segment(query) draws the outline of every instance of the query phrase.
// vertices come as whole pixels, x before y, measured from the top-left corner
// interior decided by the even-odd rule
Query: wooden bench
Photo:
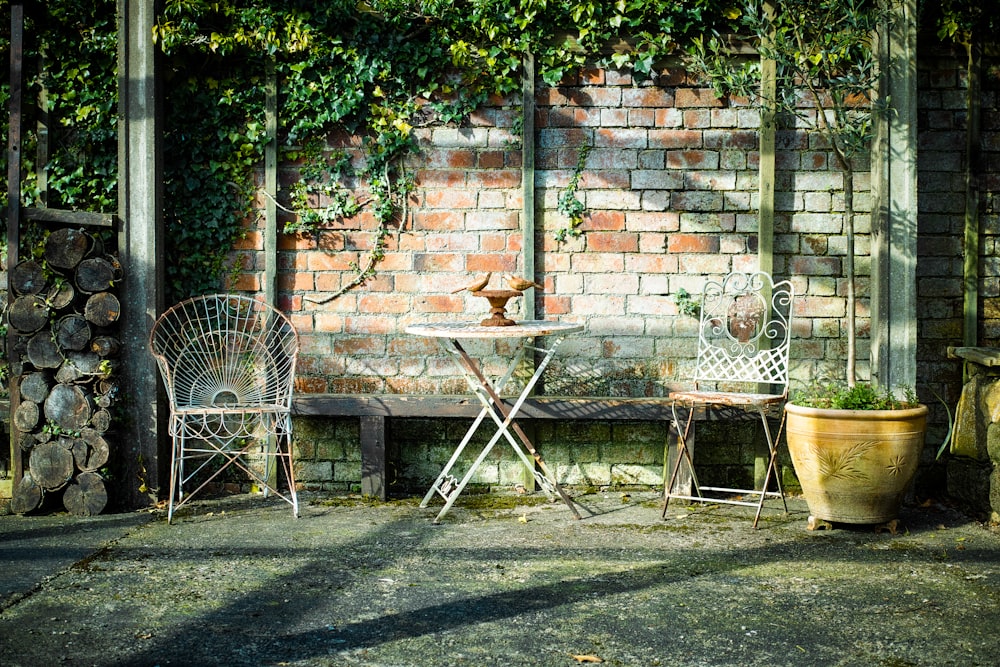
[[[342,394],[296,394],[293,399],[293,414],[299,416],[356,417],[360,418],[360,437],[362,468],[361,490],[364,495],[386,499],[386,451],[385,418],[462,418],[473,419],[478,416],[482,406],[473,395],[364,395]],[[539,419],[621,421],[662,421],[669,425],[671,418],[671,402],[665,398],[532,397],[525,401],[517,417],[521,421]]]

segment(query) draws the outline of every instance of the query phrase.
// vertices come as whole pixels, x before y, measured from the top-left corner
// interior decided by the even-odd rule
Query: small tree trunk
[[[846,243],[845,272],[847,284],[846,305],[847,346],[846,377],[848,386],[853,387],[856,383],[856,301],[855,258],[853,188],[853,169],[848,163],[844,170],[845,184],[845,227]]]
[[[57,384],[50,393],[44,404],[44,415],[63,429],[69,431],[78,431],[88,425],[92,412],[91,402],[85,392],[78,385]]]
[[[20,385],[20,394],[23,399],[39,404],[44,402],[51,388],[51,373],[39,371],[27,374],[22,379]]]
[[[9,278],[10,288],[18,295],[32,295],[40,293],[45,286],[46,280],[42,265],[33,260],[26,260],[15,265],[10,273]]]
[[[118,298],[110,292],[98,292],[90,297],[87,301],[84,310],[84,316],[90,322],[100,327],[108,327],[119,319],[121,307]]]
[[[28,341],[26,348],[26,356],[33,366],[38,369],[51,369],[58,368],[64,361],[63,355],[53,339],[52,332],[48,329],[44,329],[31,337]]]

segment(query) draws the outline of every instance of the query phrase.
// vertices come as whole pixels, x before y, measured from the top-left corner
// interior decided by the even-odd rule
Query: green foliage
[[[26,205],[106,212],[117,210],[117,84],[116,73],[117,51],[116,5],[113,0],[98,0],[86,3],[70,0],[55,0],[34,6],[26,14],[25,32],[28,37],[25,54],[26,81],[23,129],[25,144],[21,154],[24,176],[22,191]],[[39,139],[37,122],[45,119],[32,103],[43,92],[47,112],[48,154],[44,181],[39,182],[35,156]]]
[[[178,247],[171,250],[170,284],[178,293],[204,290],[224,268],[224,251],[239,234],[253,191],[247,168],[260,161],[265,137],[259,133],[262,103],[253,96],[269,58],[274,63],[279,89],[279,138],[287,150],[305,158],[301,180],[279,198],[295,216],[284,228],[290,233],[314,234],[334,220],[369,209],[379,224],[375,245],[352,285],[365,281],[381,258],[386,236],[404,223],[406,196],[414,186],[403,168],[403,158],[416,148],[412,128],[430,122],[460,122],[491,95],[504,96],[519,89],[524,54],[534,52],[540,77],[553,86],[589,62],[630,69],[639,77],[651,75],[654,61],[675,50],[677,42],[701,31],[704,25],[724,26],[731,2],[704,0],[681,3],[665,0],[554,2],[547,0],[418,0],[248,1],[168,0],[152,34],[168,57],[167,122],[172,145],[167,161],[170,238]],[[337,129],[364,137],[363,156],[347,169],[341,157],[308,148]],[[582,206],[572,193],[563,201],[571,220],[580,220]],[[350,194],[360,185],[368,191],[359,201]],[[603,53],[608,43],[618,44],[612,57]]]
[[[698,319],[701,315],[701,303],[695,298],[684,288],[679,288],[673,298],[674,302],[677,306],[680,313],[684,315]]]
[[[873,136],[873,113],[885,112],[885,101],[875,101],[879,75],[873,41],[877,28],[890,24],[891,16],[886,3],[876,0],[775,0],[769,4],[761,0],[742,0],[739,21],[740,32],[751,37],[761,56],[775,61],[777,70],[777,97],[772,100],[761,99],[761,72],[759,59],[743,60],[732,57],[727,40],[717,34],[708,38],[696,38],[688,52],[688,61],[693,70],[705,76],[719,95],[735,95],[756,101],[758,105],[814,122],[816,127],[828,140],[842,168],[846,170],[854,157],[868,150]]]
[[[687,56],[692,70],[706,77],[718,94],[737,95],[754,101],[764,113],[763,122],[770,122],[770,113],[796,117],[824,137],[844,177],[844,235],[846,239],[844,270],[847,286],[847,384],[854,385],[856,376],[856,294],[854,256],[854,159],[868,151],[875,132],[874,115],[888,113],[888,99],[876,99],[880,75],[874,45],[877,30],[889,26],[893,16],[890,0],[743,0],[739,23],[745,34],[751,37],[762,59],[773,60],[776,72],[774,99],[764,99],[763,70],[759,61],[732,58],[727,43],[719,36],[695,40]]]
[[[984,11],[985,4],[978,0],[942,0],[938,2],[923,2],[920,10],[927,14],[923,21],[935,24],[939,39],[969,46],[973,41],[987,39],[995,36],[1000,29],[1000,13]]]
[[[587,211],[585,204],[576,197],[580,178],[585,166],[591,148],[589,144],[582,144],[578,150],[578,159],[572,176],[568,184],[559,194],[557,205],[557,210],[568,218],[568,226],[560,229],[556,232],[555,237],[558,242],[564,242],[567,236],[576,237],[581,235],[579,228]]]
[[[913,388],[901,388],[903,398],[899,398],[886,388],[882,390],[868,383],[859,383],[853,386],[838,382],[822,381],[813,384],[793,394],[790,400],[794,404],[806,407],[829,409],[864,410],[891,410],[917,406],[919,401]]]

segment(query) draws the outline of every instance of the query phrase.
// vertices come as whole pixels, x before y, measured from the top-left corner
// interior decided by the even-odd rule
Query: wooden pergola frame
[[[127,493],[124,505],[145,506],[162,486],[166,464],[165,410],[154,360],[147,348],[148,331],[164,308],[162,192],[157,52],[150,28],[156,21],[156,0],[118,0],[119,142],[119,200],[117,217],[21,208],[21,168],[22,50],[24,31],[24,1],[11,1],[11,86],[8,183],[8,271],[17,262],[21,219],[33,218],[84,224],[114,225],[118,231],[118,246],[126,278],[122,298],[121,334],[124,345],[124,397],[129,418],[122,426],[121,442]],[[872,373],[883,386],[916,385],[916,0],[903,0],[899,9],[901,19],[881,45],[887,93],[898,111],[885,122],[873,152],[873,186],[877,204],[873,218],[872,261]],[[762,123],[760,266],[766,271],[772,268],[774,157],[774,124]],[[534,261],[532,224],[534,208],[531,142],[526,142],[524,197],[526,263]],[[17,436],[11,427],[12,464],[15,482],[24,473]],[[525,137],[532,126],[533,79],[525,85]],[[274,300],[273,262],[264,282],[268,300]],[[272,107],[275,93],[268,85],[269,127],[276,123]],[[18,378],[11,378],[11,406],[18,400]],[[265,211],[268,229],[274,231],[274,211]],[[265,235],[273,255],[275,233]],[[274,150],[267,153],[268,166],[277,161]],[[526,73],[533,70],[530,58],[525,63]]]

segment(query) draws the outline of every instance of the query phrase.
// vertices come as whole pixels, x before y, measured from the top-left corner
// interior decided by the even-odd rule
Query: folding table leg
[[[435,493],[442,496],[446,503],[435,519],[436,524],[444,516],[501,437],[505,438],[542,488],[550,495],[558,494],[570,508],[576,518],[581,518],[576,508],[549,471],[526,435],[513,420],[534,387],[562,339],[556,338],[548,349],[534,348],[545,353],[534,373],[523,389],[512,407],[508,410],[499,393],[510,379],[523,357],[527,341],[521,342],[504,375],[495,384],[486,378],[477,364],[456,339],[448,339],[450,345],[445,348],[454,358],[473,393],[484,406],[449,461],[425,496],[420,506],[425,508]],[[498,428],[461,480],[450,473],[458,459],[488,414]],[[512,429],[535,460],[530,459],[509,431]],[[538,474],[533,468],[537,464],[545,475]]]
[[[450,474],[462,453],[472,439],[490,410],[489,403],[480,392],[483,391],[470,376],[459,353],[456,349],[457,341],[452,340],[450,344],[441,339],[440,344],[454,359],[476,396],[484,405],[453,454],[419,505],[422,509],[426,507],[435,494],[441,495],[447,502],[456,489],[464,487],[455,476]],[[512,376],[523,356],[523,342],[509,364],[504,375],[496,383],[500,392]],[[473,467],[471,473],[478,467],[478,462]],[[450,508],[450,502],[445,506]]]
[[[475,362],[465,351],[457,341],[452,342],[461,355],[467,367],[477,378],[478,384],[489,396],[489,401],[480,396],[498,428],[494,439],[502,435],[506,439],[525,465],[549,496],[557,494],[571,510],[575,518],[581,518],[575,505],[558,483],[555,475],[551,473],[527,436],[514,419],[541,376],[562,340],[562,337],[555,337],[549,348],[531,347],[545,354],[513,405],[509,410]],[[529,459],[508,430],[513,430],[534,460]],[[533,470],[536,463],[543,474],[538,474]],[[522,352],[525,347],[522,343]]]

